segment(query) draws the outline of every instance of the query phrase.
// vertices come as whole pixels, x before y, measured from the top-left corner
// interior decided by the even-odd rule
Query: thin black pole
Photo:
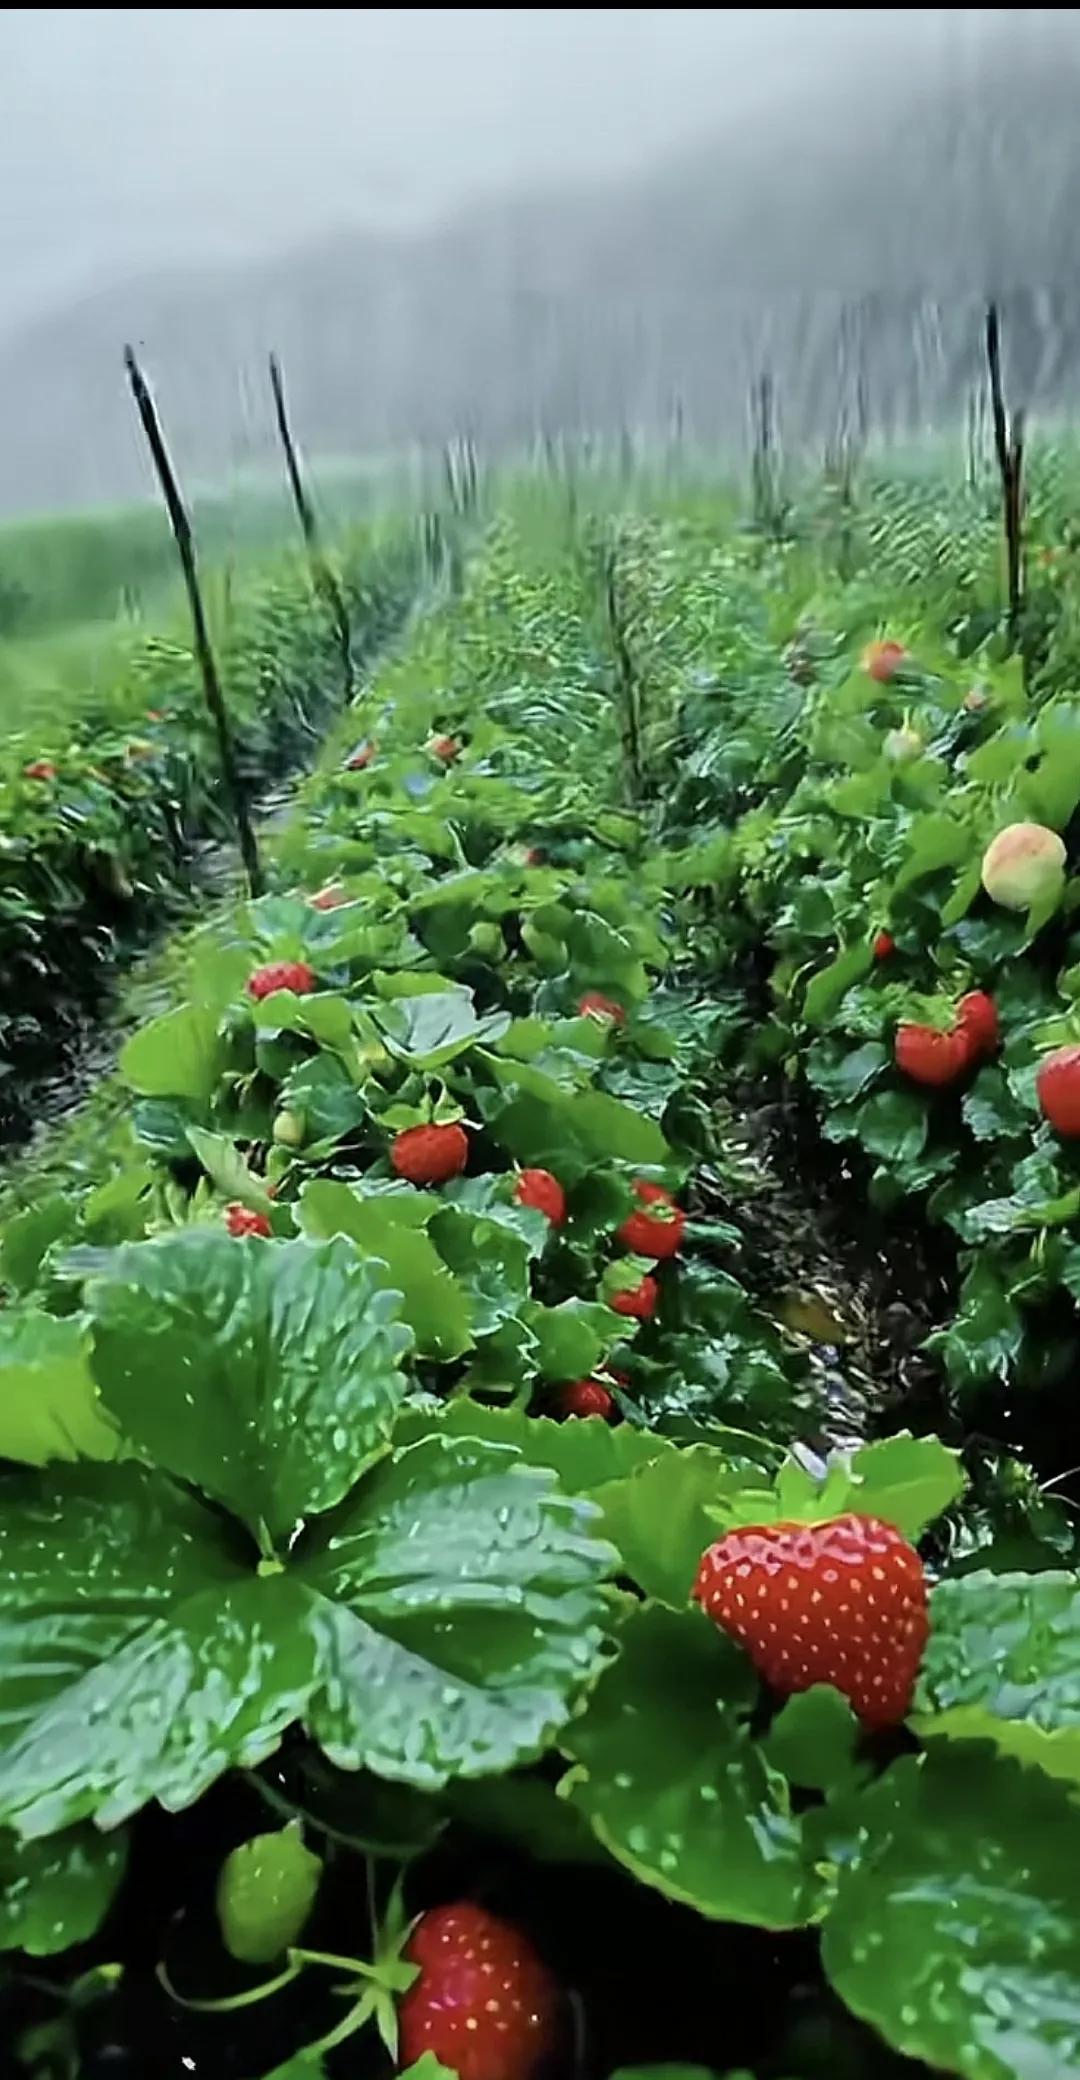
[[[291,491],[306,549],[314,587],[327,604],[336,632],[342,667],[345,702],[351,701],[355,686],[355,677],[351,630],[347,607],[341,588],[324,552],[315,513],[307,492],[288,416],[282,372],[277,356],[272,352],[269,357],[269,370],[277,427],[282,444]]]
[[[640,700],[637,678],[624,623],[618,589],[617,552],[614,543],[610,542],[605,547],[602,566],[603,601],[614,660],[616,690],[620,708],[627,792],[632,806],[640,805],[643,795],[643,772]]]
[[[240,852],[251,896],[258,896],[263,889],[256,842],[238,771],[227,709],[212,649],[198,577],[195,546],[191,524],[170,459],[153,399],[131,346],[124,347],[124,363],[131,389],[152,457],[183,572],[191,616],[195,654],[200,669],[205,699],[216,733],[222,772],[234,815]]]
[[[990,303],[986,310],[985,337],[995,450],[1002,487],[1009,628],[1013,638],[1017,635],[1022,601],[1022,550],[1024,419],[1022,411],[1014,412],[1010,425],[1005,403],[1001,367],[999,314],[996,304]]]

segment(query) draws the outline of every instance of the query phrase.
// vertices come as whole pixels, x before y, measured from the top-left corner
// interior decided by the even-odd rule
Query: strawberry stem
[[[237,1995],[212,1999],[188,1998],[180,1994],[171,1981],[164,1961],[159,1962],[156,1968],[156,1977],[170,1998],[185,2010],[210,2014],[235,2012],[257,2004],[288,1986],[301,1975],[303,1965],[295,1960],[298,1953],[290,1952],[288,1966],[271,1980]]]

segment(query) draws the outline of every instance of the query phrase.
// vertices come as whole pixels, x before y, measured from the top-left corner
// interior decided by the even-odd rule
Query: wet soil
[[[744,1239],[737,1272],[763,1310],[805,1351],[822,1395],[821,1448],[853,1446],[924,1407],[941,1421],[944,1396],[937,1367],[921,1347],[931,1332],[949,1319],[955,1307],[956,1260],[950,1237],[923,1220],[917,1206],[877,1214],[869,1201],[867,1168],[857,1155],[824,1141],[810,1104],[791,1092],[764,1092],[759,1084],[733,1091],[722,1128],[725,1176],[739,1179],[738,1220]],[[730,1207],[731,1184],[717,1187]]]

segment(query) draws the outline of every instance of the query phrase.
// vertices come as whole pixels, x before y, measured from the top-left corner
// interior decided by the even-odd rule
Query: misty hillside
[[[741,436],[749,378],[767,361],[776,373],[785,430],[794,437],[826,435],[859,374],[875,419],[887,427],[924,426],[958,409],[979,369],[979,320],[987,292],[1003,303],[1009,382],[1015,397],[1043,407],[1070,403],[1080,391],[1080,41],[1069,13],[1053,59],[987,58],[978,73],[896,89],[887,75],[836,90],[827,105],[785,107],[750,134],[731,132],[620,186],[496,201],[418,236],[353,235],[232,272],[175,273],[104,291],[0,342],[0,507],[8,511],[129,495],[148,483],[119,361],[124,339],[136,341],[154,381],[172,442],[185,469],[206,478],[274,451],[264,370],[270,346],[283,356],[296,422],[309,452],[351,452],[437,438],[466,425],[492,446],[575,426],[665,428],[677,406],[687,429],[711,440]]]

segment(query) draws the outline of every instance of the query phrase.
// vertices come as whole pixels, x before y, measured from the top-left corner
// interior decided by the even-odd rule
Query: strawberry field
[[[230,826],[191,644],[183,629],[164,629],[130,642],[114,683],[95,688],[87,657],[88,684],[78,698],[45,688],[36,709],[9,727],[9,698],[0,687],[0,831],[0,1047],[6,1079],[0,1098],[0,1144],[19,1138],[34,1124],[34,1082],[68,1060],[130,953],[192,894],[195,845],[220,840]],[[288,563],[250,580],[218,621],[223,667],[228,676],[241,786],[251,796],[305,756],[343,697],[334,631],[303,570]],[[359,654],[369,651],[399,622],[415,590],[417,560],[411,535],[404,527],[353,540],[343,563]]]
[[[8,1187],[0,1221],[0,1912],[2,2040],[29,2079],[197,2073],[219,2080],[440,2080],[883,2080],[1049,2080],[1080,2063],[1080,1589],[1076,1563],[1080,1261],[1079,592],[1067,472],[1051,455],[1031,481],[1023,624],[1002,613],[998,515],[990,489],[897,474],[848,499],[813,488],[770,527],[749,525],[713,492],[648,485],[617,507],[590,478],[513,487],[445,585],[379,659],[268,843],[269,893],[221,908],[173,947],[169,1003],[128,1037],[101,1112]]]

